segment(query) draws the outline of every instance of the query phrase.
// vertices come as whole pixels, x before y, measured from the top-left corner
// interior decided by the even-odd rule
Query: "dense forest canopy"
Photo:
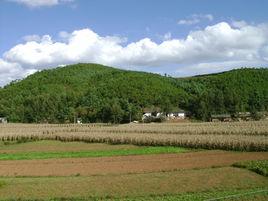
[[[232,70],[227,72],[202,76],[198,76],[184,79],[178,79],[179,87],[183,88],[191,96],[186,107],[196,118],[207,120],[213,114],[222,114],[227,113],[233,115],[239,112],[250,112],[254,114],[259,111],[268,111],[268,69],[255,69],[243,68],[245,69]]]
[[[252,69],[246,68],[217,74],[184,78],[173,78],[150,73],[121,70],[96,64],[77,64],[38,72],[20,81],[15,81],[0,89],[0,116],[8,117],[9,121],[14,122],[42,122],[57,123],[72,122],[75,117],[82,118],[83,122],[107,122],[122,123],[140,119],[144,108],[151,108],[155,107],[160,108],[162,112],[166,113],[179,108],[188,111],[192,118],[208,120],[212,114],[217,114],[228,113],[233,115],[238,112],[249,111],[253,113],[259,111],[268,111],[268,69]]]

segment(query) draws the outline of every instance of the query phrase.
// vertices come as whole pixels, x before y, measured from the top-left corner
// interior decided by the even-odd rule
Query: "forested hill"
[[[178,86],[183,89],[190,95],[186,108],[193,113],[196,118],[207,120],[211,114],[225,114],[227,113],[233,115],[239,112],[248,112],[255,113],[258,111],[268,111],[268,68],[243,68],[216,74],[204,75],[187,78],[178,79]]]
[[[21,122],[72,122],[75,115],[82,118],[84,122],[107,122],[111,121],[120,122],[125,122],[129,121],[130,112],[132,119],[140,119],[142,108],[153,106],[159,106],[164,110],[172,105],[177,106],[185,99],[187,98],[187,94],[181,89],[176,86],[176,80],[172,78],[168,78],[155,74],[122,70],[95,64],[77,64],[39,72],[32,75],[21,81],[13,83],[0,90],[0,116],[7,116],[10,121]]]
[[[130,120],[140,119],[143,108],[160,108],[164,113],[179,108],[189,111],[193,118],[207,120],[211,114],[227,113],[234,114],[241,111],[261,111],[268,110],[268,69],[247,69],[233,70],[228,72],[217,74],[178,79],[174,78],[161,76],[156,74],[122,70],[95,64],[78,64],[37,72],[23,80],[11,83],[0,90],[0,116],[6,116],[11,122],[48,122],[52,123],[69,122],[73,121],[74,116],[82,118],[84,122],[127,122]]]

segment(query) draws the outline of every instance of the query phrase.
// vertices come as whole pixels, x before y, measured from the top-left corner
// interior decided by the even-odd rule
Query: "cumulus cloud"
[[[249,24],[247,22],[242,20],[240,21],[233,20],[231,24],[232,24],[233,27],[237,28],[241,28],[246,26]]]
[[[221,22],[212,26],[208,26],[201,30],[191,32],[184,38],[180,39],[173,37],[171,39],[171,33],[166,33],[166,39],[159,43],[155,42],[149,38],[145,38],[135,42],[126,43],[126,38],[115,36],[101,36],[90,29],[86,29],[76,30],[71,33],[63,32],[59,33],[60,39],[56,40],[48,35],[31,38],[33,39],[17,45],[4,53],[0,63],[0,72],[2,80],[2,84],[8,82],[14,77],[22,77],[36,70],[43,69],[52,66],[56,66],[82,62],[91,62],[131,69],[135,69],[147,71],[164,72],[175,75],[189,75],[227,70],[235,67],[254,66],[264,66],[268,64],[268,24],[251,25],[245,24],[239,27],[231,25],[225,22]]]
[[[17,79],[21,79],[21,78],[29,75],[37,71],[35,70],[37,69],[24,69],[19,65],[21,64],[15,63],[7,62],[2,59],[0,59],[0,86],[3,86],[8,83],[12,81]]]
[[[189,17],[185,19],[180,19],[178,22],[179,25],[192,25],[197,24],[204,20],[209,21],[213,21],[214,18],[213,15],[209,14],[194,14]]]
[[[45,7],[58,5],[62,3],[74,2],[73,1],[75,0],[9,0],[7,1],[14,2],[15,2],[26,6],[32,8],[41,7]]]
[[[258,67],[262,66],[263,67],[267,67],[267,61],[258,61],[254,60],[250,61],[240,60],[236,60],[238,61],[222,61],[208,62],[204,62],[192,65],[186,66],[188,67],[183,67],[176,69],[175,74],[176,75],[182,77],[187,76],[191,76],[199,74],[204,74],[221,72],[244,67]]]
[[[39,35],[33,34],[35,35],[27,35],[23,37],[23,40],[27,42],[32,41],[40,42],[41,41],[41,37]]]
[[[171,32],[168,32],[164,34],[163,39],[164,40],[170,40],[172,36]]]

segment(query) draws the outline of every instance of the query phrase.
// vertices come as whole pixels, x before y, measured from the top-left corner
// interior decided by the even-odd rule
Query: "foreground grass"
[[[268,198],[268,190],[264,188],[255,188],[251,189],[236,190],[222,191],[216,191],[218,190],[212,191],[192,193],[186,193],[170,195],[154,195],[143,197],[137,197],[115,198],[110,198],[109,196],[105,198],[88,197],[86,198],[61,198],[39,199],[5,199],[5,201],[61,201],[97,201],[101,200],[114,201],[161,201],[165,200],[170,201],[214,201],[218,200],[241,201],[252,201],[250,200],[259,201],[266,201]]]
[[[267,193],[263,192],[267,190],[268,180],[264,177],[244,169],[226,167],[224,168],[214,168],[194,170],[184,170],[168,172],[145,173],[139,174],[100,175],[84,177],[82,176],[60,177],[0,177],[0,181],[3,185],[0,188],[0,200],[32,200],[101,200],[105,199],[116,200],[202,200],[237,194],[248,194],[239,197],[256,196],[260,197],[254,200],[267,200]],[[250,194],[254,191],[263,191],[255,194]]]
[[[111,145],[104,143],[96,143],[74,142],[63,142],[55,140],[41,140],[39,141],[27,141],[22,143],[19,141],[9,141],[1,142],[0,140],[0,154],[3,153],[7,154],[8,153],[12,153],[33,152],[58,152],[62,151],[66,152],[67,151],[71,152],[80,151],[87,151],[108,150],[118,150],[133,149],[137,149],[141,148],[140,146],[130,145],[124,144],[123,146],[122,144],[118,145]]]
[[[253,171],[264,176],[268,177],[268,160],[258,160],[256,161],[249,161],[236,163],[232,166],[236,167],[245,168],[249,170]]]
[[[129,149],[107,150],[101,150],[79,151],[70,151],[62,152],[64,151],[56,152],[25,152],[19,153],[21,152],[13,153],[1,153],[0,156],[0,160],[23,160],[40,159],[61,158],[73,158],[94,157],[102,157],[115,156],[136,155],[156,154],[171,153],[180,153],[187,152],[188,150],[184,148],[176,147],[172,147],[168,146],[164,147],[160,146],[162,147],[139,147],[136,149]],[[112,146],[114,145],[109,145]]]

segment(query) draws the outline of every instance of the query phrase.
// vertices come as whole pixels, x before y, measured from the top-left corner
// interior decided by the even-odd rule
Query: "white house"
[[[185,115],[186,116],[184,111],[179,111],[177,112],[171,112],[167,114],[167,117],[170,119],[185,119]]]
[[[178,118],[183,119],[185,119],[185,112],[181,112],[183,111],[179,112],[178,113]]]
[[[0,123],[7,123],[7,118],[5,117],[0,117]]]
[[[143,109],[143,113],[142,120],[144,120],[149,117],[155,117],[160,118],[158,117],[164,116],[168,119],[185,119],[186,115],[184,111],[179,109],[174,108],[174,111],[172,112],[166,113],[166,114],[162,112],[161,113],[161,109],[157,107],[153,107],[155,108],[145,108]]]
[[[171,119],[175,118],[175,113],[171,112],[167,114],[167,117]]]
[[[145,120],[146,118],[154,116],[154,117],[158,117],[163,113],[160,113],[161,109],[158,107],[153,107],[149,108],[145,108],[143,109],[143,113],[142,120]]]
[[[152,116],[152,113],[151,112],[147,112],[143,114],[142,119],[143,120],[147,118]]]
[[[156,115],[156,117],[160,117],[164,115],[162,112],[158,112]]]
[[[82,119],[81,118],[77,118],[77,124],[82,124]]]

